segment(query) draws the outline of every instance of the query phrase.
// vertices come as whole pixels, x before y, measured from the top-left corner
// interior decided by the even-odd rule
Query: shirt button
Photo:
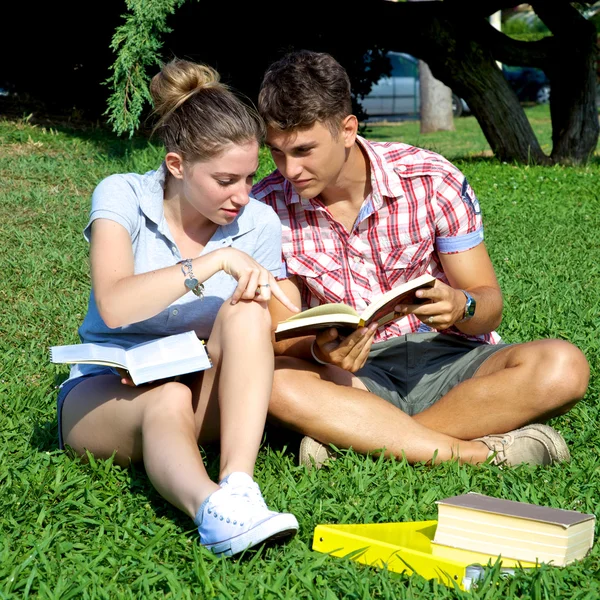
[[[176,308],[172,310],[172,314],[173,316],[177,316],[179,312]]]
[[[396,170],[401,172],[406,171],[406,166],[404,165],[398,165],[396,168]]]
[[[177,247],[175,246],[172,247],[172,252],[175,253],[177,252]]]
[[[361,261],[360,257],[355,256],[353,259],[353,260],[355,263],[359,263]]]

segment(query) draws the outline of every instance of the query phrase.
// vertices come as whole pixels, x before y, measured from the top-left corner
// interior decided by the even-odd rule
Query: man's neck
[[[357,142],[348,150],[348,156],[344,166],[335,182],[330,185],[321,192],[320,197],[324,204],[331,209],[337,204],[343,204],[348,208],[352,207],[358,213],[366,197],[371,193],[370,170],[370,164],[367,157]]]

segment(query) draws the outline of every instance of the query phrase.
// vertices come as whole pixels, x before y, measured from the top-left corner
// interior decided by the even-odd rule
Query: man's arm
[[[485,245],[481,243],[467,251],[450,254],[438,254],[450,286],[438,281],[434,288],[417,292],[419,297],[431,299],[430,303],[419,306],[411,311],[425,323],[437,329],[445,329],[453,325],[466,334],[477,335],[492,332],[501,322],[503,304],[502,295],[494,270]],[[476,301],[476,311],[473,317],[463,323],[458,322],[463,319],[466,302],[466,298],[461,289],[468,291]]]

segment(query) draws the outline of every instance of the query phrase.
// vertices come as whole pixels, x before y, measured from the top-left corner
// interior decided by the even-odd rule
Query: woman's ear
[[[166,154],[165,161],[167,168],[173,177],[179,179],[183,179],[183,171],[184,165],[182,157],[178,154],[174,152],[170,152]]]
[[[354,145],[358,131],[358,121],[355,115],[351,114],[344,118],[342,122],[342,132],[344,139],[345,147],[348,148],[352,147]]]

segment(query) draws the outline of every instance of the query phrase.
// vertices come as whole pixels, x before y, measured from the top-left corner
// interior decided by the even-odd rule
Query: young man
[[[343,339],[333,328],[316,336],[286,340],[275,344],[277,367],[269,414],[274,421],[304,434],[300,449],[300,463],[319,465],[331,455],[329,444],[363,453],[381,451],[389,455],[405,455],[410,462],[459,458],[462,462],[480,463],[489,457],[497,464],[546,464],[569,460],[569,452],[559,432],[541,423],[570,409],[586,392],[590,369],[582,352],[569,342],[548,339],[513,345],[503,344],[495,330],[501,321],[502,295],[484,243],[479,202],[462,173],[438,154],[400,143],[372,143],[357,135],[358,124],[351,108],[350,82],[344,69],[329,54],[301,51],[286,55],[266,71],[259,97],[259,109],[268,126],[267,142],[278,170],[254,186],[252,194],[277,210],[283,225],[283,256],[288,278],[280,283],[290,299],[305,308],[329,302],[344,302],[362,311],[372,299],[396,285],[428,272],[437,278],[434,288],[419,292],[426,303],[395,307],[405,317],[380,328],[362,328]],[[274,301],[271,308],[274,324],[292,315],[282,304]]]

